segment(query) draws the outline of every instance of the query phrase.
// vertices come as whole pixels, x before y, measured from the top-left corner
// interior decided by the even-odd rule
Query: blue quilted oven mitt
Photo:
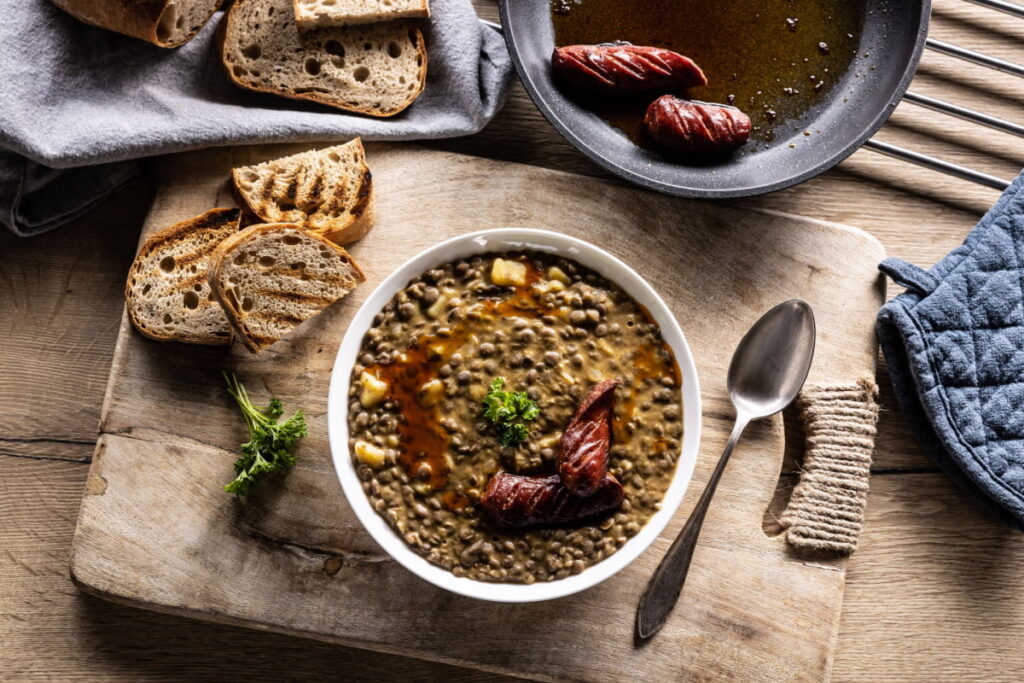
[[[1007,190],[961,245],[928,271],[896,259],[886,259],[879,269],[908,290],[882,307],[877,324],[879,338],[901,409],[925,451],[945,472],[1013,527],[1024,530],[1024,304],[1024,173]]]

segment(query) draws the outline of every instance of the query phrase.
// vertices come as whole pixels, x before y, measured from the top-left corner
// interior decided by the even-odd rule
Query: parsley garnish
[[[249,429],[250,440],[241,445],[242,456],[233,464],[238,477],[224,487],[227,492],[241,495],[246,493],[263,478],[270,473],[289,470],[296,461],[291,449],[295,442],[308,433],[303,411],[299,408],[294,415],[282,423],[277,422],[283,413],[283,406],[277,398],[272,398],[267,408],[259,408],[251,402],[244,387],[233,374],[224,373],[229,393],[237,402]]]
[[[529,435],[529,429],[524,422],[533,421],[539,415],[539,410],[535,402],[528,398],[526,392],[509,392],[503,390],[505,379],[499,376],[493,380],[488,393],[483,400],[483,416],[497,427],[499,443],[504,447],[511,447],[526,441]]]

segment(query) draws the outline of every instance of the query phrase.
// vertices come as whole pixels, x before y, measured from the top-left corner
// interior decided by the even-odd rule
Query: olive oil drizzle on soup
[[[372,505],[415,552],[458,575],[480,580],[529,583],[558,579],[579,572],[615,552],[656,513],[673,476],[682,438],[680,374],[674,357],[649,314],[617,286],[573,261],[538,252],[515,252],[474,257],[439,266],[414,279],[381,310],[364,339],[353,373],[349,407],[350,447],[362,486]],[[554,475],[559,438],[579,402],[596,382],[618,377],[609,470],[623,485],[626,499],[618,510],[562,527],[515,530],[496,526],[476,505],[492,474],[501,470],[527,475]],[[481,414],[481,401],[496,377],[505,378],[505,390],[525,393],[540,407],[524,444],[502,448],[493,426]]]
[[[823,101],[858,56],[857,50],[864,19],[863,3],[846,0],[551,0],[556,45],[593,44],[623,40],[631,43],[671,49],[693,59],[708,77],[708,86],[692,88],[688,94],[691,99],[735,105],[749,116],[753,125],[748,149],[804,131],[799,126],[802,115]],[[643,114],[654,97],[635,99],[588,98],[567,92],[643,147],[654,146],[643,133]]]

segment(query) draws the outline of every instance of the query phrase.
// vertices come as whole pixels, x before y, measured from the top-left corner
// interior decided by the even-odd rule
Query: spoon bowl
[[[776,306],[759,319],[740,341],[734,354],[728,372],[727,386],[730,398],[739,415],[746,415],[748,420],[766,417],[781,411],[794,400],[807,377],[813,356],[816,334],[814,318],[810,306],[802,300],[790,300]]]

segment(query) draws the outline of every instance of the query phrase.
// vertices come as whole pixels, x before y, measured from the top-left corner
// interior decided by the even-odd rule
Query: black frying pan
[[[926,39],[931,0],[865,0],[864,24],[858,50],[877,55],[876,67],[857,78],[848,72],[816,108],[806,113],[799,125],[821,131],[812,144],[801,144],[792,149],[781,136],[768,147],[740,153],[711,164],[691,165],[670,161],[657,153],[635,146],[623,134],[563,94],[552,80],[550,61],[555,41],[548,0],[500,0],[501,20],[506,41],[514,63],[525,88],[541,112],[570,143],[607,170],[641,186],[674,195],[703,198],[748,196],[771,192],[800,183],[823,172],[842,161],[871,137],[895,109],[912,79]]]

